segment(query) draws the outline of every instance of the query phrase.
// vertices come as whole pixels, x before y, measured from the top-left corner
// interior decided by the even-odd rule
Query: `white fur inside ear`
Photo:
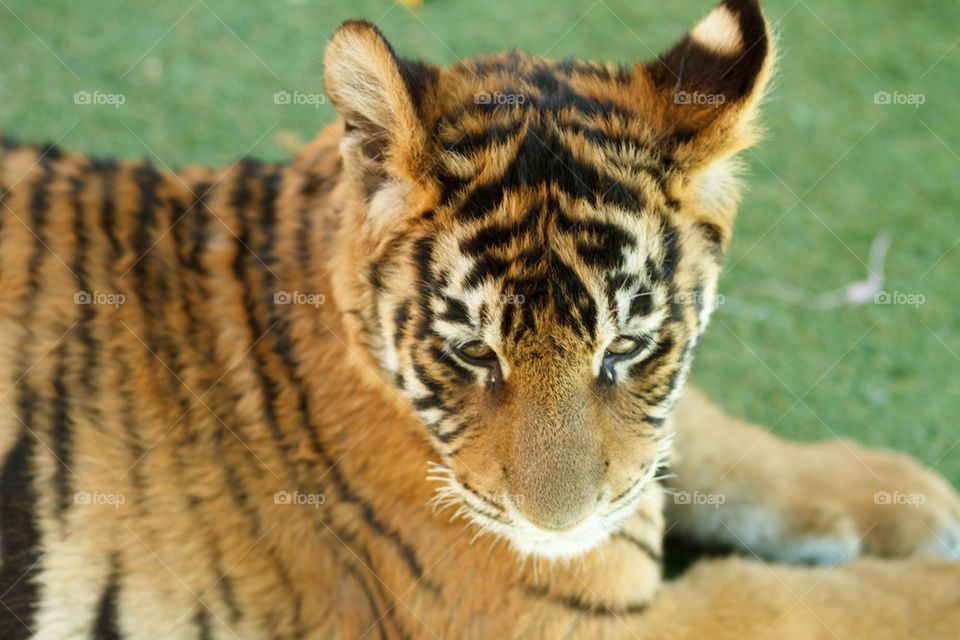
[[[396,90],[396,86],[391,86],[390,70],[386,67],[390,60],[384,60],[384,53],[375,49],[368,39],[344,34],[337,43],[336,55],[328,56],[326,73],[330,81],[331,88],[336,94],[337,101],[347,110],[373,123],[382,129],[389,130],[398,124],[395,112],[392,107],[391,92]]]
[[[737,206],[740,196],[741,183],[738,177],[740,166],[739,162],[733,158],[727,158],[713,163],[700,173],[698,177],[697,194],[699,204],[708,210],[720,213],[731,210]]]
[[[695,27],[691,33],[692,38],[707,49],[722,55],[735,55],[743,50],[743,41],[737,17],[725,6],[720,6],[715,9]]]

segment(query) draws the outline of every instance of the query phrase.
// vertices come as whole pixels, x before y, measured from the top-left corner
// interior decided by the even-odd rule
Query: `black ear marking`
[[[675,92],[678,104],[684,104],[684,91],[688,94],[697,93],[704,96],[723,96],[707,102],[717,108],[728,102],[736,102],[752,94],[767,62],[770,52],[769,37],[765,18],[758,0],[724,0],[686,36],[670,50],[647,67],[654,84],[664,90]],[[690,103],[696,103],[697,98],[691,96]]]

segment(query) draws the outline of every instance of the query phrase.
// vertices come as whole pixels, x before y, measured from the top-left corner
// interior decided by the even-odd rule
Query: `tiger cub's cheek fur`
[[[482,57],[442,69],[399,58],[374,27],[352,22],[334,36],[327,54],[327,90],[345,120],[344,159],[352,184],[352,209],[340,238],[350,245],[337,273],[363,293],[359,317],[365,346],[420,418],[437,455],[444,496],[459,503],[480,527],[511,539],[518,550],[556,556],[580,553],[605,539],[634,508],[670,451],[669,413],[688,373],[695,348],[715,306],[717,277],[739,195],[735,155],[756,138],[755,115],[773,60],[765,25],[752,22],[737,0],[727,0],[658,61],[628,69],[581,61],[558,62],[518,53]],[[636,345],[622,354],[609,351],[612,343]],[[513,96],[496,102],[476,96]]]

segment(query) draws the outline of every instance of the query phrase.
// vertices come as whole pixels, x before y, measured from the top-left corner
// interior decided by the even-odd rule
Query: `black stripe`
[[[649,607],[649,602],[643,601],[614,607],[598,601],[589,602],[579,595],[563,595],[551,593],[549,589],[545,587],[527,586],[528,595],[585,615],[605,616],[618,617],[645,613]]]
[[[177,372],[183,371],[183,358],[197,357],[210,364],[217,362],[213,336],[209,332],[209,324],[201,320],[206,314],[201,304],[209,299],[210,295],[201,278],[189,276],[207,274],[202,259],[210,218],[204,200],[211,190],[211,184],[201,183],[194,186],[195,198],[188,209],[176,199],[170,199],[171,219],[183,221],[173,226],[173,234],[176,240],[178,265],[187,276],[180,279],[181,286],[179,303],[188,323],[187,335],[180,337],[196,350],[191,352],[179,349],[172,354],[171,367]],[[221,552],[222,543],[221,536],[207,527],[203,528],[209,530],[208,541],[210,571],[218,579],[217,585],[231,624],[237,625],[242,619],[243,613],[234,593],[232,578],[225,571]],[[174,458],[178,476],[184,478],[187,483],[195,482],[180,453],[181,449],[196,446],[196,429],[190,399],[179,393],[182,428],[177,430],[184,436],[177,439],[177,454]],[[187,495],[187,511],[198,522],[203,522],[206,512],[205,499],[195,495]],[[215,381],[206,373],[211,367],[198,369],[197,387],[205,392]],[[207,612],[203,610],[196,615],[205,617]]]
[[[4,606],[0,608],[0,637],[13,639],[26,638],[33,623],[38,587],[36,581],[37,565],[41,558],[39,549],[40,535],[33,511],[37,504],[36,490],[33,484],[34,437],[29,429],[35,429],[34,418],[36,399],[25,376],[32,365],[29,361],[30,345],[24,345],[19,365],[17,415],[26,427],[22,429],[17,443],[7,454],[0,483],[0,547],[4,564],[0,570],[0,595]],[[31,328],[39,282],[39,272],[46,253],[44,246],[44,230],[49,204],[49,187],[55,176],[48,154],[44,151],[36,161],[41,173],[34,184],[30,202],[31,228],[35,236],[28,265],[29,283],[24,299],[21,325],[27,332]]]
[[[352,576],[363,592],[368,604],[370,608],[370,615],[376,621],[372,627],[376,630],[379,637],[383,639],[388,638],[382,625],[383,619],[388,612],[381,612],[374,595],[366,583],[353,566],[349,565],[345,565],[343,569]]]
[[[440,398],[434,395],[429,395],[424,397],[415,399],[413,403],[414,408],[420,411],[441,407],[442,405]]]
[[[377,580],[369,583],[363,579],[355,562],[356,556],[351,555],[349,561],[340,560],[339,564],[345,571],[355,578],[364,592],[376,621],[373,626],[381,638],[397,638],[404,640],[413,637],[403,627],[396,615],[398,601],[394,600],[389,606],[383,608],[376,603],[381,602],[386,603],[387,598],[384,592],[384,585],[373,571],[371,558],[361,550],[361,556],[368,572],[373,574]],[[347,533],[333,531],[342,540],[354,541]]]
[[[257,295],[257,291],[263,291],[262,283],[255,283],[252,279],[265,273],[248,248],[252,242],[252,221],[248,219],[247,210],[251,207],[253,194],[250,186],[256,180],[261,190],[260,215],[272,219],[276,194],[269,190],[274,186],[267,180],[262,179],[263,168],[253,160],[246,159],[240,163],[240,171],[235,181],[231,199],[231,205],[240,228],[231,269],[243,292],[242,301],[247,328],[250,334],[250,342],[254,365],[254,374],[257,378],[263,399],[263,409],[265,421],[288,476],[288,481],[299,487],[299,480],[294,470],[291,446],[286,440],[280,427],[276,411],[277,396],[279,389],[267,375],[267,364],[262,349],[265,330],[259,319],[260,315],[266,316],[267,312],[262,307],[266,300],[272,301],[270,295]],[[298,592],[292,588],[289,578],[277,561],[277,569],[282,581],[289,589],[294,605],[294,618],[293,623],[296,637],[303,637],[306,633],[301,624],[302,598]]]
[[[664,224],[662,236],[664,243],[664,256],[661,265],[661,278],[670,281],[674,280],[682,254],[679,244],[678,232],[676,228]]]
[[[321,196],[334,186],[336,181],[327,176],[311,173],[307,173],[300,188],[300,194],[302,202],[299,212],[299,226],[297,239],[297,254],[301,270],[306,274],[310,271],[313,249],[311,242],[313,235],[315,213],[315,199]]]
[[[44,246],[46,244],[45,227],[49,205],[49,187],[55,178],[55,174],[47,156],[41,156],[37,161],[41,174],[34,184],[30,202],[31,222],[30,227],[35,237],[31,254],[28,264],[29,282],[29,291],[27,301],[27,313],[32,315],[32,305],[39,278],[39,271],[47,252]]]
[[[405,330],[410,318],[410,300],[405,300],[395,309],[394,316],[394,347],[399,350]]]
[[[202,601],[197,603],[194,619],[194,623],[197,628],[197,634],[198,640],[212,640],[213,638],[210,624],[209,613],[204,603]]]
[[[156,211],[160,203],[157,193],[157,189],[162,183],[162,178],[151,163],[146,162],[133,170],[133,179],[138,188],[140,197],[137,211],[135,215],[137,227],[133,237],[133,246],[137,258],[144,256],[150,248],[154,232],[157,226]],[[134,269],[140,267],[145,261],[141,260]]]
[[[424,569],[412,546],[402,538],[399,532],[381,519],[370,503],[357,494],[343,476],[337,462],[332,459],[329,453],[322,444],[311,420],[311,416],[322,414],[312,410],[305,383],[300,377],[290,337],[289,318],[282,315],[277,318],[275,333],[276,337],[275,348],[280,355],[292,387],[297,393],[297,408],[301,423],[301,429],[307,436],[307,441],[313,452],[319,459],[339,496],[339,501],[352,504],[357,507],[364,521],[371,530],[388,541],[393,545],[416,580],[432,591],[439,592],[439,586],[424,575]],[[363,547],[356,545],[349,545],[353,551],[359,553],[363,551]],[[287,306],[277,305],[272,308],[278,313],[282,310],[288,310]],[[318,523],[318,530],[324,532],[326,528]],[[349,544],[347,538],[342,539]]]
[[[647,287],[642,287],[633,293],[628,310],[628,319],[636,317],[644,317],[651,314],[654,308],[653,291]]]
[[[577,75],[585,75],[605,81],[618,83],[622,85],[630,83],[635,74],[630,66],[622,66],[612,67],[603,63],[592,62],[570,57],[559,61],[556,66],[558,71],[568,76]]]
[[[40,561],[40,534],[32,510],[38,505],[32,467],[35,454],[35,438],[24,428],[15,445],[7,454],[0,479],[0,551],[3,555],[0,571],[0,638],[7,640],[19,640],[28,638],[33,624],[38,592],[36,564]],[[21,419],[28,425],[32,423],[33,401],[22,388],[18,409]]]
[[[605,290],[610,311],[615,313],[617,308],[616,299],[616,295],[622,290],[627,288],[636,283],[637,279],[635,275],[624,272],[618,272],[607,276]]]
[[[120,640],[118,605],[118,597],[120,589],[119,578],[120,573],[118,561],[115,556],[111,562],[111,569],[107,584],[101,596],[96,619],[93,630],[93,639],[98,640]]]
[[[639,193],[604,171],[577,159],[553,133],[531,123],[516,155],[501,176],[490,181],[474,186],[457,207],[459,216],[465,219],[482,219],[501,202],[506,194],[524,187],[538,187],[543,184],[552,184],[572,198],[582,198],[596,207],[602,202],[615,205],[627,211],[638,212],[643,210],[643,201]]]
[[[419,278],[419,308],[421,315],[416,325],[415,338],[422,340],[432,333],[433,313],[431,306],[431,299],[437,282],[432,270],[432,264],[434,247],[432,237],[426,236],[415,241],[413,249],[413,260],[417,267]]]
[[[598,321],[597,306],[592,296],[576,272],[559,258],[555,257],[551,261],[555,291],[553,298],[555,315],[560,323],[571,328],[581,337],[586,332],[592,339],[595,335]]]
[[[263,540],[265,533],[263,529],[261,515],[256,500],[247,489],[237,469],[248,469],[261,464],[246,447],[234,447],[229,451],[239,451],[246,459],[238,463],[233,456],[228,455],[228,449],[224,446],[227,430],[222,428],[216,431],[214,440],[218,458],[224,462],[220,466],[224,476],[224,480],[231,498],[238,510],[242,512],[248,525],[249,535],[255,540],[261,540],[261,548],[265,553],[281,587],[285,593],[284,597],[292,599],[294,603],[294,626],[300,625],[299,619],[302,603],[284,566],[282,560],[278,557],[274,547],[268,541]],[[276,615],[277,611],[271,611],[270,616]],[[238,431],[235,427],[233,431]]]
[[[374,261],[369,266],[367,272],[367,284],[375,291],[381,291],[383,288],[383,270],[387,264],[389,256],[388,256],[383,259]]]
[[[89,292],[89,278],[88,252],[90,243],[87,228],[87,213],[81,198],[81,188],[93,178],[99,176],[104,180],[103,173],[93,161],[86,171],[86,180],[77,179],[73,185],[74,233],[76,240],[76,250],[71,268],[78,279],[78,290]],[[100,345],[92,330],[93,321],[96,315],[96,305],[89,304],[80,306],[80,321],[76,328],[76,334],[79,342],[83,349],[82,366],[83,373],[79,381],[85,393],[92,398],[96,390],[95,382]],[[101,258],[97,255],[94,259]]]
[[[629,534],[629,533],[620,531],[614,536],[629,543],[645,554],[653,561],[658,564],[662,563],[662,554],[659,552],[646,542]]]
[[[458,481],[463,488],[465,490],[479,500],[494,509],[496,513],[501,514],[504,512],[504,507],[486,496],[481,492],[476,489],[462,478],[458,478]]]
[[[92,162],[101,177],[101,201],[100,214],[102,230],[108,239],[114,259],[122,255],[123,249],[117,237],[114,229],[116,213],[116,202],[115,198],[116,184],[116,176],[119,168],[115,161],[108,159],[97,159]]]
[[[434,344],[431,344],[428,349],[428,353],[438,364],[451,372],[455,379],[462,383],[470,383],[475,380],[475,376],[472,371],[460,365],[455,358]]]
[[[636,237],[630,232],[617,224],[595,219],[575,219],[556,204],[553,208],[557,211],[557,228],[564,233],[575,233],[584,234],[598,244],[609,245],[612,250],[621,250],[637,243]]]
[[[444,296],[445,308],[439,319],[445,320],[452,323],[472,326],[468,308],[463,301],[452,297]]]
[[[658,417],[646,415],[640,421],[656,428],[662,427],[666,420],[666,417]]]
[[[697,222],[694,226],[704,237],[708,241],[711,254],[718,264],[722,264],[725,256],[724,239],[724,233],[717,226],[707,222]]]
[[[53,384],[54,393],[53,402],[53,413],[51,431],[52,448],[55,455],[54,485],[57,493],[57,515],[61,520],[65,519],[65,514],[73,499],[73,494],[69,474],[69,466],[72,459],[73,427],[68,407],[69,401],[69,393],[65,383],[65,369],[63,349],[61,349],[60,362],[55,373]]]
[[[413,103],[419,117],[425,119],[424,107],[425,97],[431,94],[432,87],[437,80],[439,73],[436,67],[414,60],[410,60],[397,57],[391,47],[391,51],[398,66],[407,92]]]
[[[444,444],[449,445],[466,431],[467,431],[472,424],[471,420],[466,420],[455,425],[453,429],[449,431],[438,433],[437,438]]]
[[[264,296],[257,296],[258,287],[252,278],[263,270],[249,263],[255,259],[248,248],[251,244],[250,222],[247,218],[247,209],[251,206],[252,192],[249,186],[260,168],[250,160],[246,160],[241,163],[241,170],[235,182],[234,190],[231,196],[231,204],[241,231],[236,237],[235,251],[231,266],[233,275],[239,283],[242,294],[242,301],[247,328],[250,334],[250,345],[258,344],[265,331],[258,317],[258,313],[266,313],[258,306],[258,301],[262,304]],[[264,410],[266,422],[272,438],[285,462],[289,459],[290,447],[286,442],[279,426],[275,410],[277,390],[265,374],[266,365],[262,352],[252,345],[255,365],[254,369],[264,398]],[[272,202],[274,195],[264,190],[263,197]],[[260,206],[272,210],[272,206],[264,203]],[[262,188],[267,189],[266,183],[261,183]]]
[[[665,358],[669,356],[675,344],[672,337],[667,336],[661,339],[655,350],[643,360],[631,365],[628,371],[630,376],[639,378],[648,375],[661,366]]]
[[[412,363],[412,367],[417,378],[433,395],[442,397],[447,388],[439,381],[435,380],[422,363],[418,361],[415,353]]]
[[[194,191],[196,195],[194,201],[190,206],[187,213],[190,231],[190,236],[192,245],[189,258],[186,262],[192,270],[202,275],[208,274],[202,258],[205,253],[209,232],[209,227],[213,220],[213,216],[207,206],[207,199],[214,187],[210,183],[202,182],[197,185]]]
[[[622,252],[622,248],[610,243],[597,243],[578,241],[575,246],[577,253],[582,262],[588,266],[608,270],[612,270],[622,268],[624,261],[624,256]]]
[[[535,231],[537,227],[538,218],[544,211],[544,204],[534,202],[518,220],[509,224],[494,224],[486,225],[478,230],[469,238],[459,243],[460,250],[468,255],[475,256],[493,250],[503,249],[508,247],[524,234]]]
[[[441,146],[447,151],[469,156],[482,149],[487,149],[495,145],[506,143],[519,132],[523,124],[522,120],[516,120],[507,124],[499,123],[476,132],[465,134],[452,142],[441,142]],[[458,131],[461,127],[451,127]]]
[[[5,222],[7,221],[7,216],[6,212],[10,209],[6,204],[6,198],[10,190],[4,185],[0,185],[0,238],[2,238],[2,234]]]
[[[481,255],[475,260],[473,265],[463,279],[461,287],[465,289],[472,289],[480,286],[484,281],[503,277],[508,271],[512,264],[512,260],[491,255]]]

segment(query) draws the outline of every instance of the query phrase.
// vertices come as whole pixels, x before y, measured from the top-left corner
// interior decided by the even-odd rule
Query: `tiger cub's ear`
[[[640,66],[635,76],[645,108],[671,156],[686,172],[687,199],[724,240],[728,235],[739,196],[734,154],[755,143],[761,132],[756,120],[759,105],[772,73],[775,57],[772,35],[758,0],[724,0],[676,45],[653,62]]]
[[[436,78],[436,69],[420,63],[399,59],[376,26],[363,21],[347,21],[331,37],[325,53],[325,86],[332,103],[345,121],[345,132],[341,148],[346,168],[358,182],[363,195],[369,201],[386,182],[415,182],[426,168],[427,136],[420,105]]]

